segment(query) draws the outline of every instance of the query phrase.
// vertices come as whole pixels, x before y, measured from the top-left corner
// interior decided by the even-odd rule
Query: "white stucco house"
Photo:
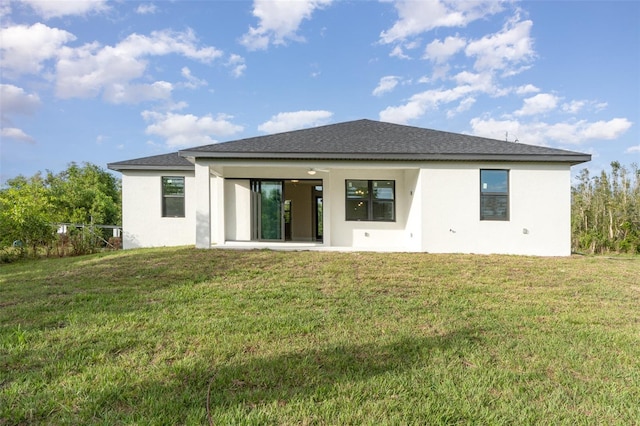
[[[442,253],[488,253],[554,256],[571,255],[570,192],[571,166],[589,161],[590,155],[582,153],[368,120],[347,122],[191,148],[174,153],[111,163],[107,167],[122,173],[123,248],[188,245],[204,248],[227,246],[296,245],[321,249],[400,251]]]

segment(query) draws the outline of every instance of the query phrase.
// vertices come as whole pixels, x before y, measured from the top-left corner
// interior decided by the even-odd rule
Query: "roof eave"
[[[143,171],[146,170],[153,171],[157,170],[178,171],[193,171],[195,167],[194,165],[189,166],[177,165],[173,166],[163,165],[127,165],[111,164],[107,164],[107,168],[111,170],[118,171],[135,170],[139,170]]]
[[[362,160],[413,161],[417,160],[428,161],[506,161],[529,162],[553,162],[578,164],[590,161],[592,155],[584,154],[496,154],[488,154],[468,153],[460,154],[454,153],[432,154],[390,153],[290,153],[256,152],[208,152],[189,150],[179,151],[179,156],[196,158],[217,159],[244,159],[249,160],[256,159],[317,160]]]

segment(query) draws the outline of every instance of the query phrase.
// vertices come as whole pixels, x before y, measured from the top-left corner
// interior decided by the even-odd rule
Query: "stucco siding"
[[[250,180],[246,179],[225,179],[225,238],[229,241],[247,241],[251,240],[251,199]]]
[[[518,254],[552,256],[565,256],[570,254],[570,170],[568,165],[548,164],[485,164],[446,164],[434,165],[421,174],[423,189],[423,225],[422,246],[424,251],[438,253]],[[480,181],[479,172],[481,168],[509,170],[509,221],[480,220]]]
[[[132,248],[189,245],[195,243],[195,189],[193,173],[182,171],[169,171],[165,172],[149,171],[125,171],[122,176],[123,244],[123,248],[127,249]],[[162,218],[162,176],[185,176],[185,218]]]
[[[324,197],[331,200],[329,211],[329,219],[331,223],[331,245],[335,247],[346,247],[387,250],[398,250],[405,251],[410,249],[407,243],[407,233],[406,228],[410,204],[408,200],[409,191],[413,191],[413,185],[407,185],[405,170],[397,169],[333,169],[329,175],[331,191]],[[346,210],[345,184],[347,179],[375,180],[395,180],[395,221],[391,222],[363,221],[346,221]]]
[[[407,164],[386,163],[379,167],[351,167],[345,163],[327,164],[312,178],[323,182],[324,246],[350,249],[447,253],[512,254],[554,256],[570,255],[570,165],[561,163],[427,162]],[[222,244],[226,241],[251,241],[251,203],[250,178],[309,179],[306,168],[287,165],[282,167],[272,163],[272,167],[218,166],[225,179],[208,174],[209,166],[215,171],[217,166],[211,163],[200,176],[208,182],[199,193],[195,172],[123,171],[123,248],[186,245],[197,244],[198,229],[207,229],[197,224],[198,216],[208,216],[199,222],[210,223],[211,244]],[[395,184],[395,221],[346,221],[345,183],[348,179],[369,180],[393,180]],[[509,170],[509,221],[480,220],[480,172],[482,168]],[[162,218],[161,176],[185,176],[185,218]],[[312,234],[309,187],[303,192],[288,181],[287,196],[297,210],[306,205],[292,231],[292,237],[298,241],[312,240]],[[199,208],[208,212],[197,212],[197,197],[201,192],[205,194]]]

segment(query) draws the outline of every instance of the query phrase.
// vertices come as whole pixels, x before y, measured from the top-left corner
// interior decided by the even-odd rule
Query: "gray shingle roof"
[[[338,159],[427,160],[456,159],[460,160],[495,159],[529,160],[582,162],[591,160],[588,154],[453,133],[369,120],[364,119],[307,129],[250,138],[198,147],[181,151],[181,155],[195,157],[220,158],[287,158]]]
[[[107,168],[114,170],[130,170],[134,169],[143,170],[194,170],[194,165],[184,157],[180,156],[178,152],[168,154],[158,155],[117,162],[107,164]]]
[[[577,164],[591,160],[589,154],[460,134],[363,119],[318,127],[244,139],[186,149],[179,152],[182,157],[233,159],[346,160],[396,160],[523,161],[563,162]],[[127,162],[113,163],[109,168],[127,163],[134,164],[146,159],[138,159]]]

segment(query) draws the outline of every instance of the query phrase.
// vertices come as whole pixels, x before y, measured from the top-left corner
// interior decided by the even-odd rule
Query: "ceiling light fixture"
[[[312,168],[311,168],[306,172],[310,175],[314,175],[316,174],[316,170]]]

